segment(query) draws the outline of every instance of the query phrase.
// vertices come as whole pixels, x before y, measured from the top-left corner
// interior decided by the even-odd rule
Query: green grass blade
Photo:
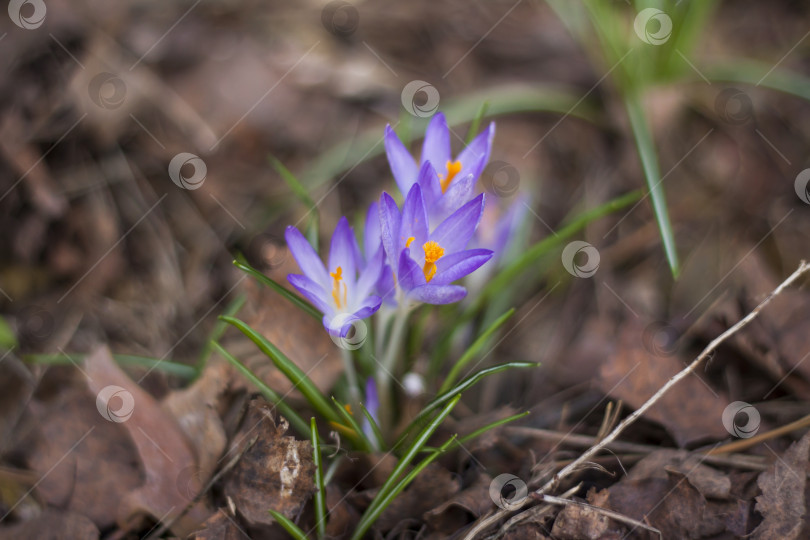
[[[487,431],[525,417],[529,415],[531,411],[525,411],[491,423],[484,426],[461,438],[456,440],[452,447],[458,446],[470,441],[478,437]],[[430,452],[438,450],[434,448],[424,447],[422,452]]]
[[[356,441],[360,443],[360,450],[367,452],[372,452],[372,443],[367,438],[352,414],[347,411],[344,405],[339,402],[335,397],[331,398],[339,414],[348,426],[357,434]]]
[[[373,444],[374,442],[374,451],[383,451],[386,447],[382,433],[380,427],[366,408],[361,402],[360,404],[361,409],[366,419],[369,423],[374,437]]]
[[[680,270],[674,235],[668,214],[665,197],[655,145],[638,95],[628,95],[625,99],[625,104],[650,195],[654,211],[663,243],[664,249],[673,278],[677,278]]]
[[[114,354],[113,359],[121,366],[131,366],[140,367],[150,370],[154,369],[162,371],[168,374],[178,376],[185,379],[192,379],[197,375],[197,371],[195,367],[171,361],[135,355],[121,354]],[[29,354],[22,357],[25,362],[36,364],[60,365],[77,364],[82,362],[87,355],[81,354]]]
[[[483,369],[467,377],[450,390],[438,396],[428,403],[411,422],[400,437],[395,447],[398,447],[408,437],[410,432],[416,427],[423,423],[426,418],[430,413],[457,394],[459,394],[473,386],[482,379],[490,375],[514,368],[530,368],[539,366],[539,363],[529,362],[510,362]]]
[[[781,69],[773,69],[774,65],[746,59],[732,62],[714,64],[701,69],[709,80],[723,82],[738,83],[769,88],[810,101],[810,77],[793,71]]]
[[[444,453],[456,440],[456,435],[454,435],[438,449],[433,450],[430,455],[417,464],[411,471],[388,492],[380,498],[378,503],[374,510],[370,509],[364,514],[363,519],[367,516],[368,525],[361,521],[366,531],[371,526],[398,495],[431,463]]]
[[[638,201],[644,194],[640,191],[634,191],[616,198],[596,208],[584,212],[578,215],[570,222],[557,231],[555,235],[549,236],[531,246],[495,276],[484,288],[479,296],[473,303],[463,317],[470,317],[482,307],[488,299],[496,295],[505,287],[517,279],[527,270],[535,266],[539,260],[553,249],[561,245],[585,228],[589,224],[594,221],[626,207]]]
[[[17,347],[18,343],[17,339],[8,322],[2,317],[0,317],[0,348],[10,350]]]
[[[213,342],[211,346],[252,383],[266,399],[278,409],[280,414],[285,417],[296,432],[305,437],[308,436],[310,431],[304,419],[293,409],[272,389],[262,380],[258,377],[246,366],[227,351],[217,342]]]
[[[441,386],[439,390],[439,394],[447,392],[455,381],[463,367],[478,354],[481,349],[487,342],[492,334],[496,331],[515,313],[515,309],[512,308],[501,316],[495,321],[475,340],[454,365]]]
[[[268,511],[275,520],[296,540],[309,540],[305,532],[283,515],[273,510]]]
[[[315,418],[313,416],[310,421],[311,431],[310,439],[313,447],[313,459],[315,467],[315,480],[316,490],[314,500],[317,536],[319,540],[325,539],[326,531],[326,518],[327,520],[325,486],[323,474],[322,458],[320,447],[320,441]]]
[[[213,350],[212,342],[217,342],[222,337],[228,326],[224,321],[217,320],[199,357],[197,363],[197,376],[201,374]],[[223,313],[224,315],[235,316],[243,306],[246,300],[245,294],[240,294],[227,305]]]
[[[414,458],[453,409],[461,398],[460,393],[452,398],[436,417],[419,434],[404,454],[363,515],[353,535],[351,540],[360,540],[379,516],[393,499],[390,495],[395,495],[408,484],[402,485],[399,479]],[[412,478],[416,476],[407,475]],[[399,491],[395,491],[400,487]]]
[[[240,320],[233,317],[221,316],[220,318],[235,327],[256,344],[263,353],[269,357],[274,364],[292,383],[302,394],[316,411],[327,420],[340,423],[340,419],[327,399],[301,369],[290,360],[274,345],[262,335]]]
[[[286,168],[281,161],[270,155],[270,162],[291,190],[307,208],[310,219],[306,231],[306,237],[313,246],[316,252],[318,251],[318,233],[320,217],[318,207],[307,190],[294,174]]]
[[[485,116],[489,108],[489,101],[485,100],[482,104],[478,112],[471,123],[465,138],[465,144],[469,145],[478,133],[482,120]]]
[[[313,317],[318,321],[322,321],[322,314],[313,306],[304,300],[258,270],[245,261],[240,259],[235,259],[233,262],[234,266],[254,277],[261,283],[267,286]]]

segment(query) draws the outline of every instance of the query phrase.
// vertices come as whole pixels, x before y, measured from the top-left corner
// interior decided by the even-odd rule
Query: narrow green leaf
[[[333,402],[340,415],[348,426],[357,434],[356,441],[360,443],[360,448],[367,453],[372,451],[372,445],[365,435],[360,426],[351,414],[346,410],[345,406],[338,401],[335,397],[331,397]]]
[[[677,278],[680,271],[674,236],[667,209],[665,196],[654,142],[638,95],[633,94],[625,97],[625,104],[647,184],[666,255],[673,278]]]
[[[197,370],[192,366],[178,363],[172,361],[134,355],[122,354],[114,354],[113,358],[120,366],[134,366],[144,368],[148,370],[155,369],[186,379],[191,379],[196,376]],[[25,362],[36,364],[63,365],[82,363],[86,355],[84,354],[29,354],[22,357]]]
[[[740,83],[748,85],[765,87],[798,97],[810,101],[810,77],[794,71],[783,69],[774,69],[772,64],[746,59],[733,60],[735,61],[714,64],[700,69],[710,81]]]
[[[220,316],[221,319],[234,326],[255,343],[263,353],[269,357],[274,364],[291,382],[302,394],[316,411],[328,420],[340,423],[340,419],[327,399],[301,369],[290,360],[274,345],[263,336],[241,320],[227,316]]]
[[[318,321],[322,321],[322,315],[317,309],[307,302],[258,270],[245,261],[240,259],[235,259],[233,262],[234,266],[256,278],[261,283],[267,286],[313,317]]]
[[[395,447],[397,447],[405,440],[413,429],[423,423],[431,412],[452,398],[473,386],[482,379],[490,375],[514,368],[530,368],[539,366],[539,363],[527,362],[510,362],[483,369],[467,377],[450,390],[441,394],[428,403],[420,412],[408,426],[400,437]]]
[[[417,464],[408,474],[391,489],[380,498],[377,505],[374,509],[369,508],[362,518],[368,521],[367,525],[361,521],[366,530],[375,522],[382,513],[405,488],[431,463],[444,453],[456,440],[456,435],[454,435],[438,449],[433,450],[430,455]]]
[[[309,430],[304,419],[292,408],[272,389],[246,366],[232,355],[217,342],[212,342],[212,347],[230,363],[254,385],[255,385],[263,396],[278,409],[280,414],[285,417],[296,432],[305,437],[309,435]]]
[[[476,356],[493,333],[497,330],[515,313],[515,309],[512,308],[501,316],[474,341],[461,357],[454,365],[441,386],[439,390],[439,394],[446,392],[452,385],[465,365]]]
[[[325,539],[326,531],[326,520],[327,520],[325,487],[323,474],[322,459],[320,447],[320,441],[316,423],[316,419],[313,416],[310,421],[311,433],[310,439],[313,447],[313,459],[315,467],[315,485],[316,489],[315,496],[315,513],[317,536],[319,540]]]
[[[4,318],[0,315],[0,349],[10,350],[18,346],[18,342],[16,337],[10,326]]]
[[[273,166],[291,190],[300,200],[304,205],[311,209],[315,209],[316,205],[306,188],[300,182],[294,174],[286,168],[280,160],[273,156],[268,157]]]
[[[584,212],[578,215],[569,223],[561,228],[553,235],[548,236],[531,246],[490,280],[469,309],[470,314],[477,312],[484,304],[488,298],[498,294],[501,289],[520,277],[523,272],[535,266],[539,260],[553,249],[561,245],[585,228],[589,224],[594,221],[624,208],[641,199],[643,193],[637,190],[618,197],[596,208]]]
[[[201,374],[213,350],[212,343],[217,341],[221,338],[228,326],[224,321],[217,320],[199,357],[197,363],[197,377]],[[234,316],[240,311],[246,300],[245,294],[240,294],[230,302],[223,312],[223,315]]]
[[[476,438],[488,431],[497,427],[519,419],[529,415],[531,411],[525,411],[525,412],[514,415],[488,424],[461,438],[456,440],[451,447],[459,446]],[[432,452],[438,450],[435,448],[425,446],[421,452]]]
[[[268,511],[275,520],[296,540],[309,540],[305,532],[290,520],[280,513],[273,510]]]
[[[489,107],[489,100],[484,100],[478,112],[471,123],[469,129],[465,138],[465,144],[469,145],[478,133],[482,120],[486,114]]]
[[[432,435],[454,408],[462,396],[459,394],[452,398],[436,417],[419,434],[411,445],[405,452],[363,515],[353,535],[351,540],[360,540],[391,501],[390,494],[397,493],[408,484],[405,484],[397,491],[400,486],[399,478]]]
[[[370,425],[374,436],[374,451],[381,451],[386,448],[383,435],[379,426],[372,416],[363,404],[361,402],[360,406],[363,413]]]

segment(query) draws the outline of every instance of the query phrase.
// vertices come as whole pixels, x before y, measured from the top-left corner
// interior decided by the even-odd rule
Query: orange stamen
[[[450,184],[455,176],[462,170],[462,165],[460,161],[456,161],[454,162],[448,161],[446,165],[447,171],[447,175],[439,175],[440,184],[442,193],[445,193]]]
[[[425,254],[425,263],[423,270],[426,280],[426,282],[430,282],[436,273],[437,269],[435,264],[444,254],[444,250],[436,241],[428,241],[423,247]]]
[[[338,309],[342,308],[340,297],[341,286],[342,284],[343,296],[343,304],[347,304],[347,288],[345,282],[342,281],[342,268],[338,266],[335,272],[329,274],[333,279],[333,283],[332,296]]]
[[[411,246],[409,245],[416,239],[413,237],[409,237],[406,241],[406,242],[405,246],[407,247]]]

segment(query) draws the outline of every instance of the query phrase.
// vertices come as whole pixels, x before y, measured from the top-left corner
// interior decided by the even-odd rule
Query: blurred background
[[[458,152],[480,111],[497,126],[490,166],[480,184],[503,207],[519,203],[525,216],[514,257],[546,239],[559,238],[512,275],[512,282],[485,298],[503,310],[476,312],[474,330],[513,305],[517,310],[487,361],[517,359],[543,362],[533,376],[509,375],[487,384],[467,405],[470,414],[498,407],[532,409],[529,426],[560,429],[599,427],[610,399],[636,407],[710,340],[751,309],[810,253],[810,161],[810,5],[800,1],[587,2],[500,0],[477,2],[149,1],[12,0],[0,18],[0,310],[19,346],[6,361],[7,380],[45,396],[49,365],[65,368],[100,343],[130,360],[146,388],[159,397],[184,384],[182,376],[150,368],[149,358],[195,367],[220,313],[248,286],[231,262],[238,251],[278,280],[295,268],[282,243],[285,225],[311,225],[310,203],[316,207],[323,244],[342,214],[361,224],[367,204],[394,186],[382,146],[383,128],[390,123],[417,153],[427,120],[438,110],[447,113]],[[687,448],[729,436],[719,417],[730,401],[756,402],[765,424],[778,425],[810,413],[807,291],[780,302],[751,332],[721,348],[706,370],[686,381],[630,434],[636,441]],[[271,335],[298,335],[274,296],[252,293],[247,303]],[[597,272],[586,277],[567,270],[560,252],[573,239],[595,247]],[[9,414],[3,429],[5,459],[16,466],[37,468],[15,449],[19,416]],[[443,341],[427,327],[414,369],[427,365],[431,346]],[[599,207],[606,211],[563,235],[563,227]],[[527,479],[533,464],[527,453],[514,448]],[[325,367],[323,385],[333,382],[340,366]],[[441,349],[456,354],[468,335]],[[279,163],[299,179],[284,181]],[[552,446],[534,447],[538,460]],[[614,207],[602,206],[640,190]]]

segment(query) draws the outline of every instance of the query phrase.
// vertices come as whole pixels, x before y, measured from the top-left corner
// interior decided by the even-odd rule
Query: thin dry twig
[[[636,421],[654,405],[673,387],[683,379],[693,373],[704,360],[711,356],[718,346],[745,327],[757,317],[763,308],[784,290],[810,269],[810,265],[802,260],[799,267],[746,316],[708,344],[692,363],[670,379],[652,396],[645,403],[626,418],[609,434],[603,439],[591,447],[578,458],[569,464],[552,477],[546,484],[534,492],[533,497],[543,496],[547,491],[551,491],[565,478],[577,470],[586,462],[613,442],[628,427]],[[463,539],[472,540],[481,532],[504,517],[509,511],[501,510],[479,520]],[[526,503],[527,498],[522,504]]]
[[[718,455],[737,451],[749,448],[763,441],[772,439],[800,429],[810,426],[810,414],[793,422],[747,439],[741,439],[712,449],[706,452],[707,455]]]
[[[643,528],[658,535],[659,538],[663,538],[661,531],[642,522],[631,518],[617,512],[585,503],[564,498],[560,498],[548,495],[540,495],[539,498],[546,503],[565,506],[572,505],[588,508],[596,512],[604,515],[616,521],[630,525],[632,525],[636,528]]]

